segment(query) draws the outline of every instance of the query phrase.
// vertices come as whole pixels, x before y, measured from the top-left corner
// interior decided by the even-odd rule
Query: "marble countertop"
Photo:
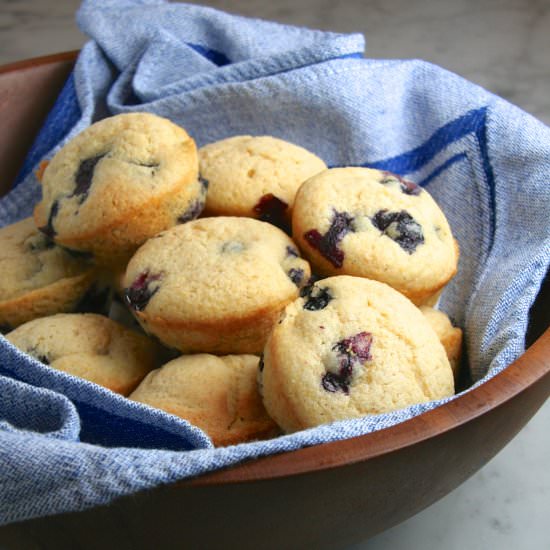
[[[362,32],[367,37],[367,56],[379,58],[419,58],[430,61],[461,75],[517,105],[550,125],[550,0],[540,0],[346,0],[337,3],[332,0],[276,0],[207,0],[201,2],[230,12],[316,28],[344,32]],[[488,464],[456,490],[416,516],[376,537],[354,546],[348,550],[441,550],[478,550],[497,549],[550,550],[548,522],[550,515],[550,400],[542,408],[516,438]],[[58,0],[51,2],[36,0],[0,0],[0,64],[40,55],[79,48],[86,39],[74,24],[74,14],[80,2],[76,0]]]

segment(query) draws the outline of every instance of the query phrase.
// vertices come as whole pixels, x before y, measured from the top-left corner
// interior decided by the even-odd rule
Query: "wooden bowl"
[[[548,279],[531,313],[527,351],[504,371],[479,387],[443,406],[390,428],[344,441],[329,443],[251,461],[220,471],[120,498],[111,504],[76,513],[64,514],[12,524],[0,529],[0,540],[13,545],[8,548],[115,548],[119,550],[145,548],[252,548],[256,549],[331,548],[364,540],[408,518],[450,492],[485,464],[515,436],[550,395],[550,369],[549,288]],[[74,63],[77,51],[20,62],[0,68],[0,194],[9,189],[27,151]]]

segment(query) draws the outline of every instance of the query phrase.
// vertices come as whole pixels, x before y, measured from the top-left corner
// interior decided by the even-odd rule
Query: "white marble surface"
[[[206,4],[236,13],[317,28],[345,32],[359,31],[367,36],[367,56],[393,58],[422,58],[451,70],[509,100],[548,124],[550,119],[550,0],[345,0],[338,2],[331,0],[206,0]],[[490,550],[495,549],[550,550],[550,401],[548,401],[520,434],[486,466],[456,490],[418,515],[374,538],[354,546],[351,550],[463,550]],[[74,23],[74,13],[79,4],[79,0],[0,0],[0,64],[40,55],[79,48],[85,39]]]
[[[403,523],[365,542],[355,545],[347,550],[546,550],[550,550],[550,475],[548,469],[550,461],[550,401],[548,401],[519,434],[497,456],[478,472],[454,491],[430,507]]]

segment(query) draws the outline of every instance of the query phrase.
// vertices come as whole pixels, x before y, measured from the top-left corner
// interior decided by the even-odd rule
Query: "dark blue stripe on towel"
[[[48,115],[44,124],[35,139],[31,148],[26,157],[22,168],[17,176],[13,188],[21,183],[46,154],[62,140],[81,118],[81,113],[76,92],[73,73],[71,72],[51,111]]]
[[[363,166],[383,170],[387,170],[399,174],[404,174],[415,172],[428,162],[437,154],[443,150],[449,145],[454,142],[469,134],[475,134],[479,141],[479,132],[485,134],[484,130],[486,118],[486,107],[470,111],[458,118],[446,124],[435,132],[425,143],[414,149],[397,156],[381,160],[363,164]]]
[[[187,45],[203,56],[211,61],[218,66],[224,66],[230,64],[231,62],[228,57],[224,54],[218,51],[207,48],[198,44],[187,43]]]

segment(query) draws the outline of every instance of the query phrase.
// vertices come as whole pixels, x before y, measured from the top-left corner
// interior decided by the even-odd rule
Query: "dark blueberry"
[[[53,239],[57,233],[56,232],[53,226],[53,222],[58,213],[59,209],[59,200],[55,200],[52,205],[51,209],[49,213],[47,224],[45,226],[39,227],[39,230],[47,236],[48,238]]]
[[[287,213],[288,204],[270,193],[262,196],[257,204],[253,207],[253,211],[257,214],[260,220],[270,223],[278,227],[287,233],[290,233],[290,228],[286,213]]]
[[[353,361],[358,361],[362,363],[371,359],[370,349],[371,347],[373,338],[371,333],[364,331],[350,337],[342,340],[333,346],[332,350],[337,352],[339,354],[353,359]]]
[[[308,230],[303,236],[310,246],[318,250],[322,256],[332,263],[336,268],[340,268],[343,264],[344,258],[344,252],[337,247],[339,243],[349,231],[353,231],[352,223],[354,218],[346,212],[338,212],[334,209],[333,218],[331,224],[327,232],[322,236],[317,229]]]
[[[290,279],[296,286],[300,287],[304,277],[304,271],[301,269],[292,268],[288,271],[288,275]]]
[[[374,226],[387,236],[393,240],[409,254],[413,254],[417,246],[424,243],[424,238],[422,228],[409,213],[404,210],[397,212],[392,212],[384,209],[377,212],[371,220]]]
[[[372,334],[367,332],[362,332],[340,341],[332,347],[332,351],[337,352],[338,362],[338,372],[326,372],[321,381],[322,386],[326,391],[333,392],[341,391],[347,395],[349,394],[349,388],[355,366],[361,365],[372,359],[370,352],[373,339]]]
[[[297,249],[289,245],[289,246],[286,247],[286,255],[290,257],[299,257],[299,253]]]
[[[94,313],[108,315],[110,307],[112,291],[108,286],[104,286],[94,283],[84,295],[75,307],[75,312],[80,313]]]
[[[397,181],[400,185],[400,189],[404,194],[416,196],[420,194],[421,190],[420,186],[413,182],[405,179],[396,174],[390,173],[392,172],[385,171],[382,180],[380,180],[380,183],[385,184],[393,183]]]
[[[159,280],[162,276],[159,274],[151,274],[148,270],[139,275],[137,279],[132,283],[131,287],[124,289],[124,298],[125,302],[128,306],[136,311],[143,311],[152,297],[158,290],[160,286],[156,286],[153,290],[148,289],[151,282]]]
[[[313,285],[309,285],[302,288],[300,296],[307,299],[304,304],[303,308],[310,311],[314,311],[324,309],[333,298],[328,288],[326,287],[320,287]]]
[[[204,207],[204,200],[200,199],[196,199],[196,200],[192,202],[184,213],[177,218],[177,223],[179,224],[188,222],[198,217],[202,211]]]
[[[260,356],[258,367],[260,372],[263,372],[264,368],[264,357],[263,352]]]
[[[347,395],[349,392],[349,377],[342,373],[327,372],[323,376],[321,382],[323,387],[326,391],[334,393],[338,391],[341,391]]]
[[[76,186],[72,196],[78,196],[81,204],[87,197],[89,189],[92,183],[95,169],[97,164],[107,153],[103,153],[83,160],[80,164],[76,173],[75,178]]]

